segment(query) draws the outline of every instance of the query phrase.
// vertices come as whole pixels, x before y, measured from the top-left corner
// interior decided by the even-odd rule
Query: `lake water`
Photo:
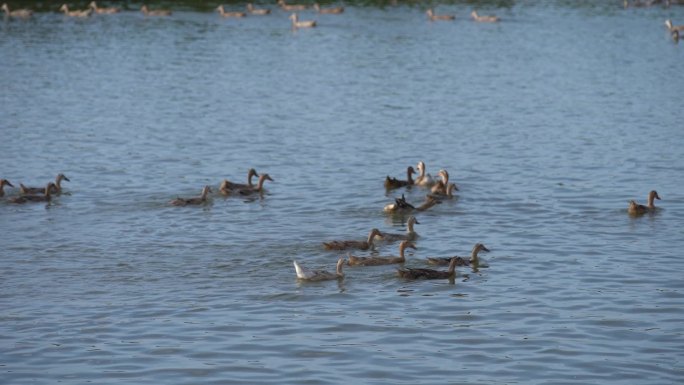
[[[286,12],[275,10],[270,16],[225,20],[208,11],[178,11],[170,18],[146,18],[134,11],[76,21],[45,11],[28,21],[0,20],[0,147],[2,175],[14,184],[44,185],[62,171],[70,180],[51,204],[8,204],[19,188],[8,188],[0,203],[0,382],[8,384],[228,384],[301,383],[490,384],[671,384],[684,382],[684,75],[684,44],[674,44],[663,23],[667,17],[684,24],[684,7],[622,10],[618,1],[574,4],[532,2],[505,8],[481,7],[480,13],[501,16],[501,24],[478,24],[467,19],[472,6],[457,3],[437,6],[436,12],[457,14],[456,22],[427,22],[423,6],[370,7],[348,6],[342,16],[301,13],[300,18],[318,20],[318,29],[291,31]],[[349,267],[342,282],[299,283],[291,262],[332,271],[341,252],[325,251],[321,242],[336,239],[364,239],[371,228],[404,232],[406,217],[385,216],[381,208],[403,192],[410,202],[421,202],[425,189],[384,191],[385,175],[405,177],[406,167],[423,160],[433,176],[443,167],[460,188],[457,198],[419,214],[417,250],[408,253],[407,267],[424,267],[425,256],[467,255],[477,241],[491,249],[482,255],[488,268],[458,268],[455,281],[404,281],[395,276],[396,266]],[[223,178],[243,182],[250,167],[273,178],[263,199],[225,198],[215,194],[205,207],[172,207],[167,202],[178,196],[196,196],[206,183],[216,188]],[[628,199],[643,203],[652,188],[660,193],[659,212],[636,219],[626,214]],[[379,245],[379,254],[396,254],[397,245]]]

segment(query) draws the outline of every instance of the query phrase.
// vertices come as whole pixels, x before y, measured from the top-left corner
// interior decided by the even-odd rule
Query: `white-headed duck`
[[[302,266],[297,263],[297,261],[293,261],[297,278],[300,280],[311,281],[320,281],[340,279],[344,279],[343,266],[346,260],[342,257],[340,257],[337,262],[335,274],[324,270],[312,270]]]
[[[415,224],[420,224],[414,216],[410,216],[407,221],[407,231],[405,234],[401,234],[381,232],[377,239],[390,243],[402,240],[409,240],[413,241],[420,236],[415,232],[414,227]]]
[[[426,167],[424,161],[419,161],[417,165],[418,175],[416,179],[414,184],[423,187],[430,187],[434,185],[436,181],[431,175],[426,173]]]
[[[440,20],[445,21],[450,21],[455,20],[455,16],[453,15],[445,15],[447,14],[440,15],[434,14],[433,8],[429,8],[426,12],[427,16],[430,21],[436,21]]]
[[[398,269],[397,272],[398,277],[406,279],[451,279],[455,278],[455,270],[457,263],[457,258],[452,258],[449,264],[448,270],[444,271],[422,268],[406,268]]]
[[[490,23],[499,22],[500,18],[496,16],[492,15],[478,15],[477,10],[472,10],[471,15],[472,19],[477,22],[486,22]]]
[[[179,197],[169,202],[172,205],[176,206],[197,205],[203,204],[207,202],[208,193],[212,192],[210,186],[204,186],[204,187],[200,196],[196,197],[187,198],[183,198]]]
[[[448,257],[427,257],[427,263],[431,265],[448,265],[455,258],[457,265],[462,266],[472,265],[475,266],[479,264],[478,254],[481,250],[487,252],[490,250],[481,243],[476,243],[472,250],[470,257],[462,257],[458,256]]]
[[[62,190],[61,183],[63,181],[70,181],[63,173],[59,173],[56,177],[51,192],[53,194],[61,194]],[[31,194],[42,194],[44,191],[44,187],[27,187],[20,183],[20,193],[24,195]]]
[[[34,12],[28,9],[19,9],[11,11],[9,7],[6,3],[2,3],[2,11],[4,11],[6,16],[16,18],[28,18],[32,16]]]
[[[400,243],[399,248],[399,256],[376,256],[362,257],[356,256],[349,254],[348,257],[349,259],[348,264],[352,266],[372,266],[392,264],[398,264],[406,262],[405,253],[406,248],[418,249],[413,242],[405,240]]]
[[[416,173],[415,169],[411,166],[408,166],[407,171],[407,180],[400,180],[393,177],[387,176],[384,182],[385,189],[389,190],[409,186],[411,186],[415,183],[411,175]]]
[[[374,248],[374,238],[380,234],[380,232],[377,228],[373,228],[369,233],[367,240],[336,240],[327,242],[323,242],[324,248],[328,250],[340,250],[355,249],[366,250]]]
[[[649,191],[647,205],[641,205],[636,203],[636,201],[632,200],[629,201],[628,213],[631,215],[642,215],[647,213],[651,213],[656,211],[656,207],[654,204],[655,199],[661,200],[656,190]]]

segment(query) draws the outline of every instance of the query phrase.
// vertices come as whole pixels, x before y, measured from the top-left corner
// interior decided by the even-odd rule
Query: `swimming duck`
[[[318,13],[323,14],[340,14],[344,12],[344,7],[342,6],[325,8],[321,8],[319,4],[314,2],[313,7]]]
[[[205,186],[202,191],[201,195],[197,197],[183,198],[179,197],[169,202],[172,205],[176,206],[197,205],[203,204],[207,202],[207,197],[210,192],[212,192],[210,186]]]
[[[256,187],[239,189],[236,191],[241,195],[263,194],[264,190],[263,186],[266,180],[273,181],[273,179],[269,176],[270,175],[265,173],[260,176]]]
[[[163,9],[151,10],[148,9],[147,5],[142,5],[140,11],[146,16],[168,16],[172,15],[172,11],[170,10]]]
[[[453,198],[453,191],[458,191],[458,189],[454,183],[449,183],[447,186],[446,192],[444,193],[434,193],[428,194],[429,197],[440,201]]]
[[[295,28],[309,28],[316,27],[316,21],[312,20],[299,21],[298,16],[296,13],[292,13],[290,17],[292,21],[292,27]]]
[[[89,9],[90,7],[95,13],[100,14],[111,14],[118,13],[120,12],[120,8],[113,7],[105,8],[101,8],[97,7],[96,1],[92,1],[89,5]]]
[[[247,180],[247,184],[233,183],[226,179],[222,182],[219,188],[219,191],[224,194],[229,194],[233,190],[247,189],[251,189],[255,188],[252,182],[252,177],[260,177],[254,168],[250,168],[248,171]]]
[[[656,191],[653,190],[649,192],[647,205],[642,205],[638,204],[633,200],[629,201],[628,213],[631,215],[642,215],[648,213],[654,212],[657,208],[654,204],[654,199],[661,199]]]
[[[68,4],[64,4],[60,7],[59,11],[63,12],[66,15],[70,17],[77,17],[81,18],[88,17],[92,14],[93,10],[90,8],[83,10],[70,11],[67,5]]]
[[[407,248],[418,249],[413,242],[405,240],[401,242],[399,246],[399,250],[400,256],[386,256],[388,257],[376,256],[362,257],[354,256],[350,254],[348,256],[349,259],[348,264],[352,266],[372,266],[403,263],[406,261],[405,256],[405,249]]]
[[[6,186],[15,187],[6,179],[0,179],[0,197],[3,197],[5,193],[4,192],[4,186]]]
[[[449,173],[445,169],[442,169],[438,172],[438,176],[442,179],[438,181],[433,185],[431,189],[431,193],[435,194],[439,194],[446,195],[447,193],[447,188],[449,184]],[[455,189],[458,190],[458,188]]]
[[[431,265],[448,265],[451,261],[455,259],[458,266],[476,265],[479,264],[478,254],[481,250],[487,252],[490,250],[480,243],[476,243],[471,252],[470,257],[462,257],[458,256],[448,257],[427,257],[427,263]]]
[[[19,9],[12,11],[10,11],[9,6],[5,3],[3,3],[1,8],[5,13],[5,15],[9,17],[20,18],[28,18],[32,16],[33,13],[34,12],[28,9]]]
[[[474,9],[471,13],[471,17],[477,22],[487,22],[491,23],[500,21],[500,18],[496,16],[492,15],[478,15],[477,11],[475,10]]]
[[[324,270],[311,270],[304,267],[298,264],[297,261],[293,261],[296,273],[298,279],[302,280],[311,281],[319,281],[340,279],[344,279],[343,266],[345,259],[342,257],[338,259],[336,267],[336,272],[332,273]]]
[[[676,25],[678,26],[673,25],[671,19],[667,19],[665,22],[666,27],[667,27],[670,32],[676,31],[681,32],[679,31],[684,31],[684,25]]]
[[[233,12],[226,12],[223,5],[219,5],[216,9],[216,10],[219,14],[221,16],[225,18],[240,18],[245,17],[248,15],[244,12],[235,11]]]
[[[395,198],[395,203],[386,205],[383,209],[385,212],[390,213],[408,212],[417,211],[424,211],[438,204],[442,203],[441,201],[430,196],[426,194],[426,199],[420,206],[416,207],[406,201],[403,194],[401,198]]]
[[[453,279],[455,276],[455,268],[457,264],[457,258],[452,258],[447,271],[443,271],[423,268],[405,268],[397,270],[397,275],[402,278],[409,279]]]
[[[426,11],[426,13],[430,21],[443,20],[454,20],[456,16],[452,15],[438,15],[434,14],[433,9],[431,8]]]
[[[282,9],[286,11],[301,11],[307,9],[307,5],[301,4],[289,4],[291,5],[286,4],[285,0],[278,0],[277,3],[281,8]]]
[[[407,169],[407,180],[400,180],[393,177],[387,176],[384,183],[384,187],[388,190],[394,189],[407,186],[411,186],[415,183],[412,177],[412,174],[416,173],[415,169],[410,165]]]
[[[29,202],[51,202],[51,192],[54,186],[54,182],[49,182],[43,190],[43,195],[24,195],[12,198],[8,201],[11,203],[21,204]]]
[[[417,165],[418,173],[419,174],[414,183],[416,185],[424,187],[430,187],[436,183],[435,179],[429,174],[426,174],[426,167],[424,161],[420,161]]]
[[[271,13],[271,9],[261,8],[254,8],[253,4],[251,3],[246,3],[246,8],[249,13],[253,15],[266,15]]]
[[[380,232],[377,228],[373,228],[369,233],[367,240],[362,241],[354,240],[336,240],[327,242],[323,242],[324,248],[328,250],[338,250],[355,249],[366,250],[374,248],[374,238],[380,234]]]
[[[61,194],[62,190],[61,185],[62,180],[70,181],[63,173],[59,173],[56,177],[55,182],[52,188],[51,193],[56,194]],[[42,194],[44,191],[44,187],[27,187],[20,183],[20,193],[24,195],[31,194]]]
[[[407,221],[407,231],[405,234],[401,234],[381,232],[377,239],[387,242],[394,242],[402,240],[409,240],[413,241],[420,236],[414,231],[414,224],[420,224],[414,216],[410,216]]]

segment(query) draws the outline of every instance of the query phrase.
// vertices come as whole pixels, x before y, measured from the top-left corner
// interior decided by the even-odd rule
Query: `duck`
[[[670,32],[677,31],[679,32],[684,31],[684,25],[673,25],[671,19],[667,19],[665,22],[666,27],[667,27]]]
[[[457,263],[457,258],[452,258],[449,264],[448,270],[446,271],[437,270],[424,268],[406,268],[398,269],[397,272],[398,277],[406,279],[410,279],[414,280],[421,279],[451,279],[455,278],[455,270]]]
[[[219,191],[224,194],[228,194],[234,190],[249,189],[253,189],[254,187],[252,180],[253,177],[259,177],[259,175],[254,168],[249,168],[247,176],[247,184],[233,183],[226,179],[223,180],[219,188]]]
[[[292,27],[296,29],[297,28],[311,28],[316,27],[317,24],[316,21],[312,20],[299,21],[298,16],[295,12],[290,15],[290,19],[292,20]]]
[[[302,266],[295,260],[293,262],[295,269],[297,279],[307,281],[320,281],[340,279],[344,279],[343,266],[345,262],[345,257],[340,257],[337,262],[336,269],[335,273],[330,272],[323,270],[312,270]]]
[[[654,199],[662,200],[661,199],[658,194],[655,190],[649,191],[647,205],[641,205],[636,203],[636,201],[632,200],[629,201],[628,213],[631,215],[643,215],[643,214],[655,212],[657,208],[654,204]]]
[[[32,16],[34,12],[28,9],[19,9],[11,11],[10,12],[9,6],[5,3],[3,3],[1,8],[5,13],[5,15],[9,17],[20,18],[28,18]]]
[[[496,16],[492,15],[478,15],[477,11],[474,9],[471,13],[471,16],[475,22],[486,22],[490,23],[499,22],[500,18]]]
[[[142,5],[140,11],[146,16],[171,16],[173,11],[164,9],[149,10],[147,6],[148,5]]]
[[[433,8],[429,8],[426,12],[427,15],[429,20],[432,21],[442,20],[445,21],[455,20],[455,16],[453,15],[440,15],[434,14]]]
[[[196,197],[187,198],[183,198],[179,197],[169,202],[171,205],[175,206],[198,205],[203,204],[207,202],[207,198],[209,193],[213,191],[211,189],[208,185],[203,188],[200,196]]]
[[[122,10],[119,8],[113,7],[105,8],[101,8],[97,7],[97,5],[95,1],[93,1],[89,3],[89,8],[93,10],[96,14],[111,14],[118,13]]]
[[[375,237],[379,236],[381,233],[377,228],[373,228],[369,233],[367,240],[336,240],[325,242],[323,242],[324,248],[328,250],[342,250],[353,249],[366,250],[374,248],[374,241]]]
[[[446,169],[441,169],[438,173],[438,175],[441,179],[434,184],[431,189],[431,193],[435,194],[439,194],[446,195],[447,193],[447,188],[449,184],[449,174]],[[456,186],[455,188],[457,191],[458,189]]]
[[[254,8],[253,4],[251,3],[246,3],[246,8],[249,13],[253,15],[266,15],[271,13],[271,10],[266,8]]]
[[[458,266],[464,266],[471,265],[475,266],[479,264],[478,254],[482,251],[488,252],[490,251],[486,246],[481,243],[476,243],[472,249],[470,257],[462,257],[458,256],[448,257],[428,257],[426,262],[430,265],[448,265],[451,261],[455,259]]]
[[[395,203],[389,204],[384,207],[383,211],[387,213],[396,213],[418,211],[424,211],[438,204],[443,203],[439,200],[434,198],[429,195],[426,195],[426,199],[420,206],[416,207],[411,204],[407,202],[403,194],[401,198],[395,198]]]
[[[424,161],[419,161],[417,165],[418,174],[419,174],[414,183],[416,185],[423,187],[429,187],[433,186],[436,182],[434,178],[430,174],[426,174],[426,167]]]
[[[236,11],[230,12],[226,12],[223,5],[219,5],[216,9],[220,16],[226,18],[242,18],[247,16],[248,15],[244,12]]]
[[[441,201],[449,199],[451,199],[454,197],[453,192],[459,190],[455,184],[450,182],[447,186],[446,192],[444,193],[439,192],[437,193],[432,193],[428,194],[429,197],[436,200]]]
[[[0,179],[0,197],[2,197],[5,195],[4,190],[4,186],[7,186],[14,187],[14,185],[10,183],[11,182],[6,179]]]
[[[419,236],[414,229],[414,224],[420,224],[415,216],[410,216],[407,221],[407,230],[405,234],[389,233],[384,232],[380,232],[378,239],[389,243],[398,241],[403,240],[408,240],[412,241],[418,238]]]
[[[384,182],[384,187],[388,190],[395,189],[408,186],[411,186],[415,183],[411,175],[416,173],[415,169],[411,166],[408,166],[407,171],[407,180],[400,180],[393,177],[387,176]]]
[[[56,177],[52,188],[51,193],[56,194],[61,194],[62,190],[61,184],[62,180],[71,182],[63,173],[59,173]],[[42,194],[44,191],[44,187],[27,187],[20,183],[20,192],[22,195],[33,194]]]
[[[67,5],[68,4],[64,4],[60,7],[59,11],[63,12],[66,16],[83,18],[91,16],[92,12],[94,11],[90,8],[83,10],[70,11]]]
[[[244,195],[261,194],[265,191],[263,186],[266,180],[274,182],[273,181],[273,179],[266,173],[265,173],[260,176],[256,187],[239,189],[237,191],[240,195]]]
[[[417,251],[417,248],[413,242],[405,240],[400,243],[399,248],[399,252],[400,256],[377,256],[361,257],[348,254],[348,264],[351,266],[372,266],[392,264],[398,264],[406,262],[405,253],[405,248],[411,248]]]
[[[281,8],[282,9],[286,11],[301,11],[307,9],[307,5],[301,4],[286,4],[285,0],[278,0],[277,3]]]
[[[321,8],[319,4],[314,2],[313,7],[319,14],[340,14],[344,12],[344,7],[342,6],[333,7],[325,8]]]
[[[54,186],[54,182],[49,182],[43,190],[43,195],[24,195],[12,198],[8,201],[11,203],[21,204],[29,202],[51,202],[51,192]]]

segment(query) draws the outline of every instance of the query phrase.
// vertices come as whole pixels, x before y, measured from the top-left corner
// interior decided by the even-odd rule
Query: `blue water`
[[[144,18],[138,11],[74,21],[58,14],[40,13],[29,21],[0,21],[0,176],[15,184],[44,185],[62,171],[70,180],[51,204],[10,204],[19,188],[6,187],[0,208],[0,382],[10,384],[99,383],[173,384],[356,383],[442,384],[446,383],[671,384],[684,382],[684,259],[683,131],[684,47],[671,41],[663,20],[684,23],[684,7],[628,9],[607,2],[598,6],[537,3],[479,10],[503,18],[497,25],[469,21],[470,6],[439,5],[436,12],[457,14],[455,22],[427,22],[423,7],[348,7],[343,15],[300,14],[300,19],[317,19],[318,29],[291,31],[286,12],[276,10],[269,16],[226,21],[213,12],[176,11],[171,18]],[[489,246],[485,268],[458,268],[455,281],[404,281],[395,276],[396,266],[348,267],[343,282],[302,283],[294,279],[293,258],[308,267],[332,270],[341,253],[323,250],[322,241],[365,238],[371,228],[404,232],[406,216],[387,216],[381,209],[402,193],[417,204],[427,191],[417,188],[386,193],[382,185],[385,175],[404,177],[406,168],[422,159],[433,176],[443,167],[460,188],[457,198],[419,214],[417,250],[408,254],[406,267],[424,267],[425,256],[467,255],[477,241]],[[207,183],[216,189],[223,178],[243,182],[250,167],[273,178],[261,200],[212,195],[209,205],[175,208],[167,203],[178,196],[195,196]],[[643,203],[652,188],[660,193],[659,212],[636,219],[626,214],[628,199]],[[377,253],[397,254],[397,245],[379,245]]]

